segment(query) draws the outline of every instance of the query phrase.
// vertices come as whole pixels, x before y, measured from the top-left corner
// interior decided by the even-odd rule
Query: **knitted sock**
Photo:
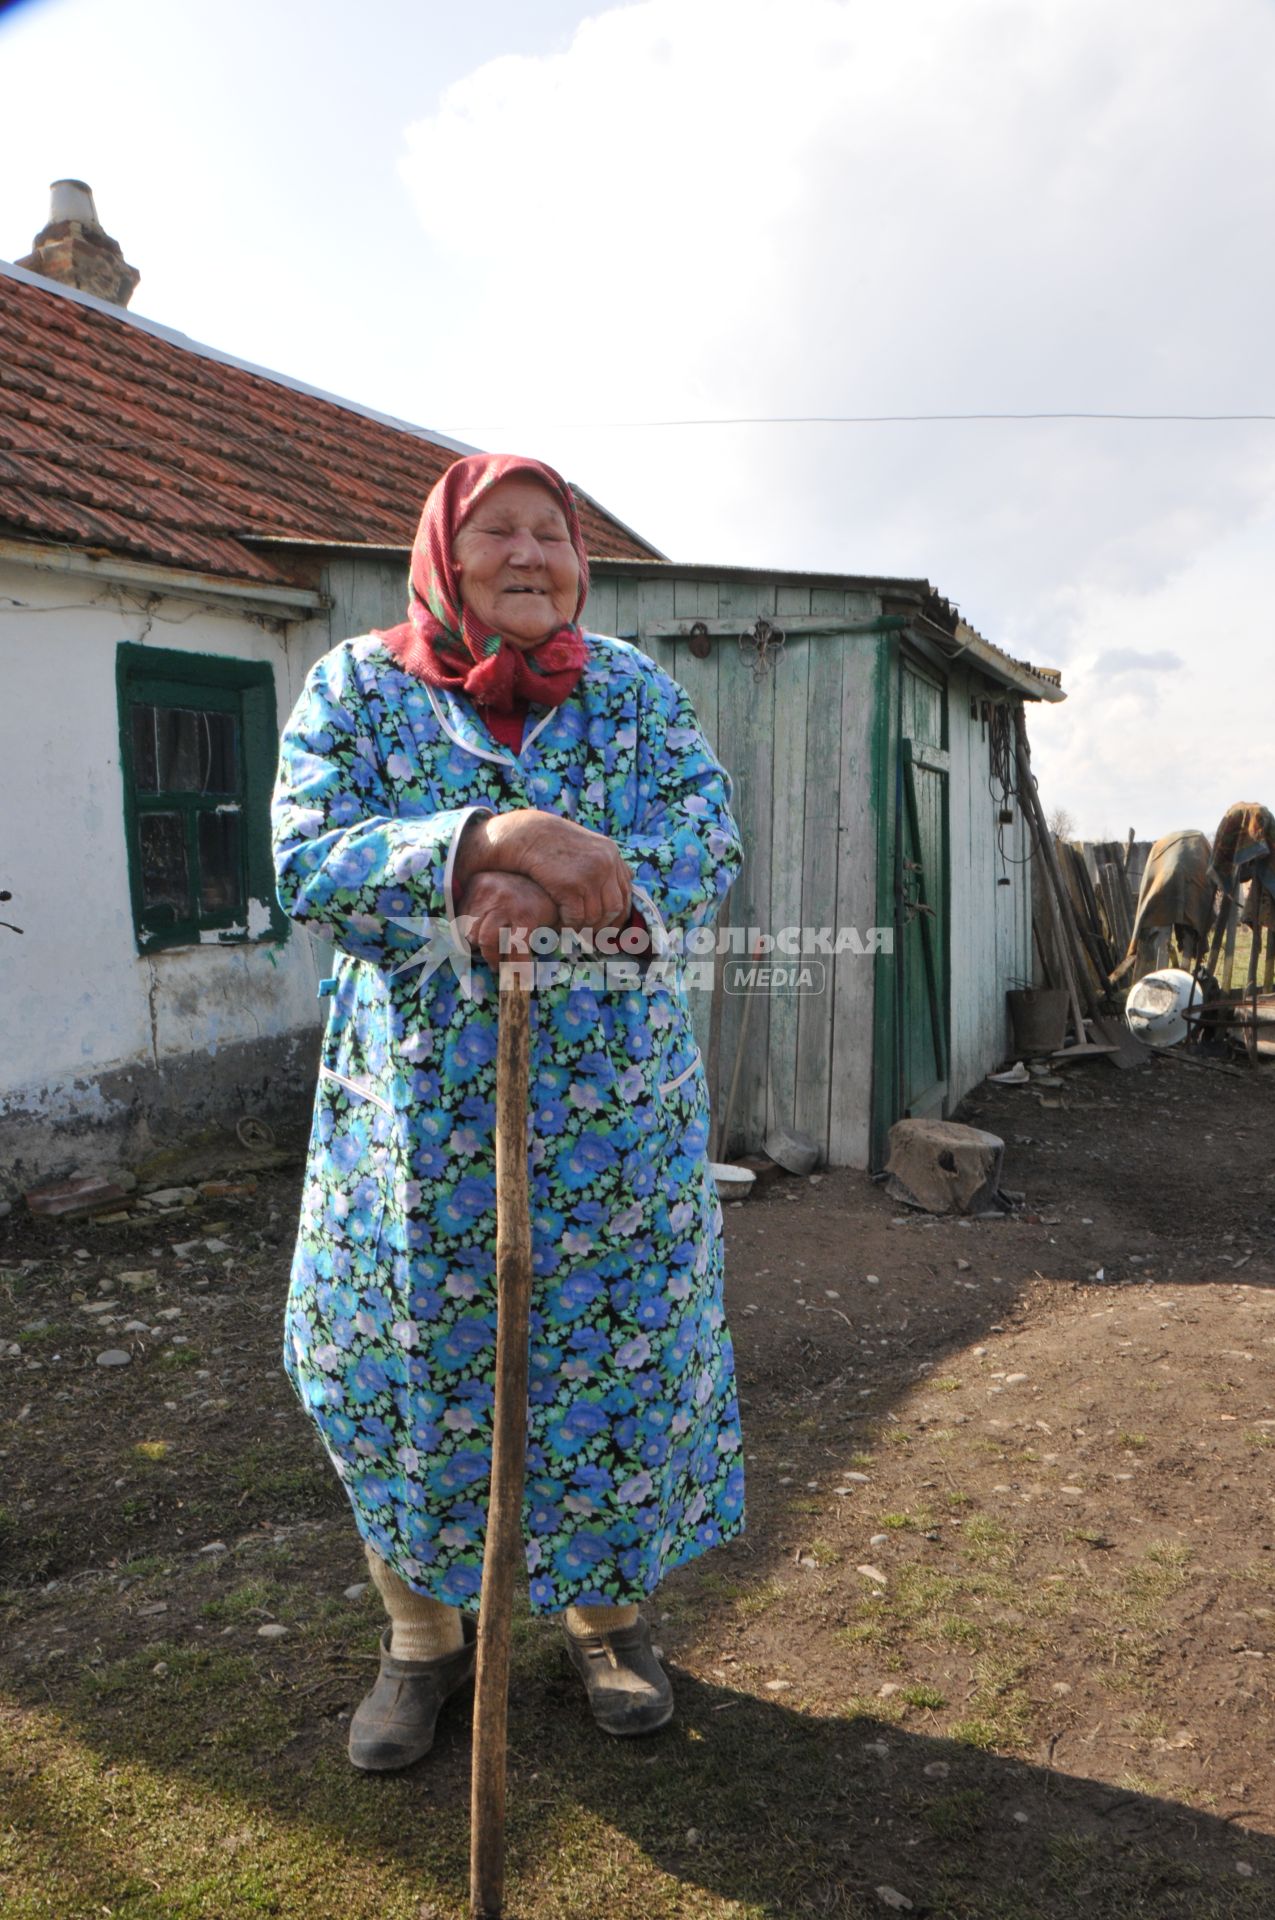
[[[365,1543],[366,1555],[370,1571],[391,1622],[390,1654],[396,1659],[419,1662],[435,1659],[460,1650],[464,1643],[462,1617],[459,1609],[439,1602],[412,1589]]]
[[[639,1621],[639,1608],[635,1605],[593,1606],[579,1607],[572,1605],[565,1609],[566,1630],[577,1637],[629,1630]]]

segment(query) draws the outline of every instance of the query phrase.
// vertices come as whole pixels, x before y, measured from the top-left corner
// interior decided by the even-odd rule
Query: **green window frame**
[[[134,924],[140,952],[170,947],[284,940],[288,925],[275,897],[268,814],[279,745],[274,677],[270,663],[120,643],[117,650],[117,686],[125,826]]]

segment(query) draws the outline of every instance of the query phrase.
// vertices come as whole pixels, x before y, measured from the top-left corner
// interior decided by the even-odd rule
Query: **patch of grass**
[[[145,1461],[156,1464],[165,1460],[171,1452],[171,1442],[164,1440],[154,1440],[135,1443],[133,1454]]]
[[[51,1322],[44,1326],[31,1328],[20,1332],[13,1336],[17,1344],[24,1348],[40,1348],[58,1345],[74,1335],[77,1329],[68,1323],[58,1322]]]
[[[939,1621],[939,1636],[949,1644],[963,1647],[971,1651],[976,1651],[983,1645],[983,1632],[975,1622],[961,1615],[948,1614]]]
[[[1006,1564],[1014,1559],[1020,1543],[1019,1536],[997,1519],[986,1515],[975,1515],[967,1521],[962,1531],[963,1550],[967,1559],[978,1565]]]
[[[1189,1578],[1190,1548],[1180,1542],[1164,1541],[1149,1545],[1142,1561],[1126,1571],[1113,1596],[1115,1605],[1122,1618],[1144,1632],[1155,1632],[1162,1624],[1162,1611],[1166,1601],[1182,1590]]]
[[[164,1555],[150,1554],[135,1557],[126,1561],[120,1570],[122,1577],[127,1577],[134,1580],[148,1577],[155,1574],[167,1574],[172,1572],[171,1562]]]
[[[937,1711],[947,1706],[947,1699],[938,1689],[923,1683],[917,1683],[902,1688],[898,1697],[909,1706]]]
[[[787,1583],[773,1577],[742,1594],[735,1608],[741,1618],[754,1618],[768,1611],[786,1598],[790,1590]]]
[[[961,1391],[964,1384],[957,1378],[946,1378],[933,1382],[934,1390],[945,1393],[951,1393]]]
[[[924,1808],[922,1818],[935,1837],[943,1841],[958,1842],[974,1839],[984,1828],[988,1806],[988,1796],[982,1789],[962,1788],[947,1792],[937,1797]],[[965,1744],[982,1745],[977,1741],[970,1741]]]
[[[931,1528],[934,1523],[934,1516],[924,1509],[916,1511],[899,1511],[880,1514],[875,1524],[877,1530],[900,1531],[916,1531]]]
[[[165,1371],[185,1371],[199,1368],[202,1363],[200,1354],[191,1346],[165,1348],[154,1364]]]
[[[1032,1716],[1031,1703],[1022,1685],[1024,1665],[1021,1660],[993,1652],[978,1659],[974,1669],[975,1689],[972,1698],[973,1716],[962,1724],[988,1730],[992,1746],[999,1752],[1020,1748],[1028,1737]],[[980,1744],[965,1734],[966,1744]]]
[[[274,1580],[255,1578],[230,1591],[205,1602],[201,1609],[201,1617],[208,1621],[224,1624],[239,1623],[257,1615],[277,1617],[289,1599],[288,1590]]]
[[[298,1449],[290,1440],[248,1445],[228,1463],[228,1487],[256,1499],[275,1518],[298,1513],[308,1514],[329,1509],[341,1496],[333,1475],[325,1471],[320,1459],[312,1450]]]
[[[886,1619],[868,1614],[863,1618],[835,1630],[835,1638],[842,1643],[853,1646],[871,1646],[884,1644],[890,1639],[892,1630],[891,1623]]]
[[[1117,1444],[1123,1448],[1135,1451],[1141,1451],[1146,1449],[1150,1443],[1147,1435],[1140,1432],[1121,1431],[1117,1437]]]
[[[992,1722],[984,1718],[972,1717],[953,1723],[947,1730],[947,1737],[956,1742],[984,1751],[996,1750],[998,1743],[998,1730]]]
[[[1275,1432],[1266,1429],[1256,1428],[1246,1429],[1245,1438],[1249,1445],[1262,1449],[1275,1448]]]

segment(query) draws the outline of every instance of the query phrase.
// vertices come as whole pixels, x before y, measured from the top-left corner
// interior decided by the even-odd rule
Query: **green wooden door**
[[[941,680],[905,656],[900,663],[895,825],[896,1071],[895,1118],[942,1113],[948,1089],[949,973],[948,912],[949,888],[948,829],[948,769],[946,688]]]

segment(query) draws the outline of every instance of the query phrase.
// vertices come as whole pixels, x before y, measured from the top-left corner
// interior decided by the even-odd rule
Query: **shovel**
[[[470,1891],[471,1920],[502,1920],[504,1890],[507,1721],[513,1588],[522,1553],[522,1505],[525,1471],[532,1257],[527,1153],[530,963],[501,966],[497,1069],[496,1147],[497,1269],[497,1344],[490,1493],[480,1598],[472,1743]]]

